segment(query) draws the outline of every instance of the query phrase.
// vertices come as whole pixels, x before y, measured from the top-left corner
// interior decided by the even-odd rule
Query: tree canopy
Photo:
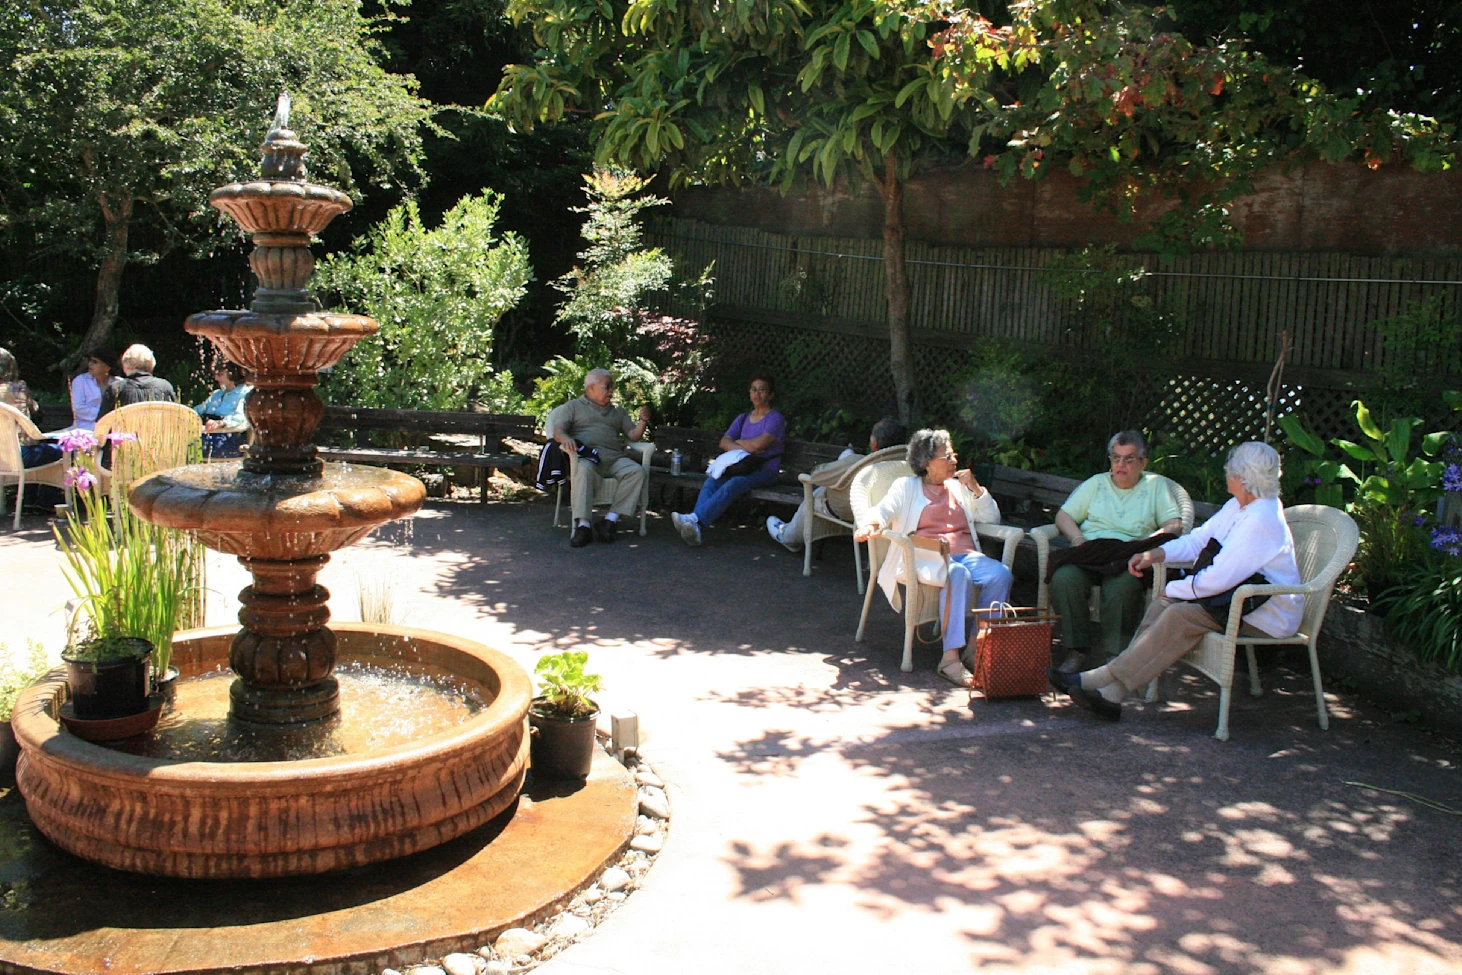
[[[83,349],[102,343],[116,318],[118,288],[129,253],[129,229],[137,213],[145,208],[173,241],[205,236],[217,220],[204,201],[213,186],[252,174],[277,94],[287,88],[295,99],[292,123],[312,150],[308,161],[315,177],[345,188],[424,179],[420,164],[422,128],[429,123],[429,105],[416,96],[414,79],[387,73],[374,60],[373,23],[361,15],[357,0],[63,0],[16,0],[0,9],[0,67],[8,76],[0,98],[0,199],[8,230],[24,234],[31,250],[83,254],[98,266],[96,306]]]
[[[892,372],[903,417],[914,412],[903,249],[902,184],[917,163],[933,156],[970,152],[1007,177],[1040,178],[1058,164],[1085,180],[1090,197],[1122,213],[1142,194],[1161,193],[1177,204],[1164,231],[1188,244],[1222,241],[1227,231],[1226,204],[1262,166],[1311,158],[1338,159],[1356,154],[1374,166],[1404,157],[1425,168],[1448,165],[1450,132],[1423,116],[1368,107],[1363,99],[1338,97],[1293,67],[1273,63],[1236,37],[1197,45],[1167,24],[1167,10],[1098,0],[1023,0],[958,8],[938,0],[767,0],[738,4],[689,0],[509,0],[509,16],[530,26],[540,47],[531,63],[509,66],[491,105],[521,129],[583,111],[593,115],[599,160],[667,172],[673,182],[763,182],[789,187],[799,180],[866,179],[882,193]]]

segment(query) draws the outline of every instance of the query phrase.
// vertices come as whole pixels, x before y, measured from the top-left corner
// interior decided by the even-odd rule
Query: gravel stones
[[[634,836],[630,844],[631,849],[650,854],[659,853],[663,847],[664,840],[663,835],[657,832]]]
[[[645,786],[639,790],[639,806],[640,812],[647,816],[660,820],[668,820],[670,816],[669,802],[662,788],[651,786]]]
[[[630,885],[632,879],[627,871],[618,867],[611,867],[602,874],[599,881],[600,886],[606,891],[611,892],[620,890]]]
[[[593,928],[589,921],[574,914],[563,914],[550,927],[548,933],[551,938],[562,940],[571,941],[589,932]]]
[[[461,952],[449,954],[442,959],[441,968],[449,975],[480,975],[486,963],[478,956]]]
[[[533,931],[523,928],[512,928],[503,932],[494,942],[494,951],[500,958],[514,958],[519,955],[530,955],[544,946],[548,942],[546,937]]]

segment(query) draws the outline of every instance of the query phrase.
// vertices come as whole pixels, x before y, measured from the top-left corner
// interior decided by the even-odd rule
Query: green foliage
[[[1403,311],[1392,317],[1369,323],[1370,327],[1382,336],[1385,362],[1379,371],[1383,389],[1372,398],[1383,411],[1391,414],[1424,413],[1434,408],[1450,377],[1462,374],[1462,320],[1442,296],[1434,295],[1411,304]]]
[[[1279,418],[1279,423],[1290,443],[1306,455],[1298,467],[1285,466],[1286,481],[1296,476],[1303,477],[1301,485],[1304,490],[1312,489],[1314,502],[1338,508],[1344,508],[1343,486],[1339,483],[1341,464],[1327,455],[1327,445],[1322,438],[1310,431],[1296,414],[1287,414]]]
[[[1150,446],[1148,471],[1160,474],[1180,483],[1194,500],[1220,504],[1228,500],[1224,457],[1192,451],[1174,437],[1160,434],[1154,437]]]
[[[18,654],[12,655],[5,643],[0,643],[0,722],[9,721],[19,694],[51,670],[51,665],[42,645],[28,638],[24,657]]]
[[[985,440],[1010,442],[1016,440],[1037,425],[1044,411],[1041,385],[1033,374],[1032,361],[1008,345],[989,341],[971,353],[969,366],[954,378],[959,418],[972,433]]]
[[[204,548],[188,533],[145,522],[123,504],[110,513],[98,484],[78,483],[75,491],[82,504],[68,511],[66,530],[53,526],[53,532],[64,558],[63,574],[79,602],[77,615],[84,613],[87,619],[78,636],[76,615],[68,623],[68,649],[91,643],[89,654],[104,654],[122,638],[141,638],[152,644],[156,671],[165,673],[170,660],[173,637],[180,626],[201,626],[203,614]],[[79,464],[94,474],[94,459],[81,456]],[[201,446],[192,460],[201,462]]]
[[[25,229],[31,247],[97,261],[102,306],[114,300],[124,264],[135,252],[126,235],[134,212],[147,211],[164,246],[190,241],[201,251],[212,250],[221,234],[236,234],[203,202],[212,187],[257,172],[257,155],[279,91],[289,89],[295,101],[291,124],[310,147],[310,167],[321,179],[351,188],[364,181],[390,188],[397,180],[420,181],[421,130],[429,123],[428,105],[416,97],[414,80],[389,74],[374,61],[376,23],[362,16],[357,0],[68,0],[58,3],[16,0],[0,9],[0,64],[7,82],[0,90],[0,182],[7,188],[0,202],[12,227]]]
[[[543,699],[543,705],[534,704],[536,709],[568,717],[586,717],[597,712],[597,704],[588,696],[602,690],[602,676],[584,672],[589,658],[586,651],[565,651],[540,658],[535,668],[539,681],[540,695]]]
[[[330,376],[326,387],[334,400],[366,406],[426,409],[462,409],[470,401],[512,400],[511,375],[494,373],[490,364],[494,325],[522,296],[532,275],[525,244],[516,234],[494,232],[501,197],[490,191],[465,198],[444,214],[439,227],[426,228],[414,201],[395,208],[348,252],[332,255],[320,263],[314,283],[322,292],[335,294],[344,308],[376,318],[382,328],[378,336],[358,344]]]
[[[1422,661],[1436,663],[1453,673],[1462,673],[1462,558],[1425,550],[1418,560],[1400,566],[1392,577],[1397,584],[1377,598],[1377,608],[1386,613],[1386,624],[1389,630],[1411,648]]]

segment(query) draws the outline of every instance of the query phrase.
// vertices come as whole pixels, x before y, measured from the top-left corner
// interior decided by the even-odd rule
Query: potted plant
[[[565,651],[541,658],[535,668],[542,693],[531,702],[529,713],[532,739],[530,757],[535,779],[585,779],[591,768],[599,707],[588,695],[602,690],[602,677],[584,671],[589,657],[586,651]]]
[[[95,466],[96,441],[87,431],[75,431],[62,438],[61,448],[74,456],[75,464],[67,471],[67,481],[80,500],[66,511],[64,534],[56,527],[56,539],[66,559],[65,575],[78,599],[78,610],[90,618],[90,629],[82,645],[70,640],[64,659],[77,655],[86,660],[115,658],[118,654],[116,638],[140,638],[152,646],[152,673],[157,684],[168,684],[178,673],[170,665],[172,640],[177,629],[201,625],[204,560],[202,545],[185,533],[143,521],[122,504],[109,513]],[[135,439],[135,433],[115,433],[108,436],[115,443]],[[100,638],[99,651],[88,647]]]
[[[70,639],[61,657],[67,668],[68,695],[76,718],[91,721],[121,718],[146,712],[149,708],[149,695],[151,688],[153,645],[146,639],[94,632],[80,640]]]

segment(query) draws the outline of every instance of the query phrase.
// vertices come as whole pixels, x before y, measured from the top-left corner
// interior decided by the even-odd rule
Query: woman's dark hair
[[[217,360],[214,365],[213,371],[216,372],[220,370],[225,371],[232,382],[236,385],[244,384],[245,378],[245,372],[243,368],[235,363],[225,360]]]
[[[5,348],[0,346],[0,382],[13,382],[19,379],[17,359]]]
[[[759,381],[766,384],[769,392],[775,393],[775,383],[773,379],[769,374],[763,372],[759,372],[752,375],[748,383],[748,386]]]

